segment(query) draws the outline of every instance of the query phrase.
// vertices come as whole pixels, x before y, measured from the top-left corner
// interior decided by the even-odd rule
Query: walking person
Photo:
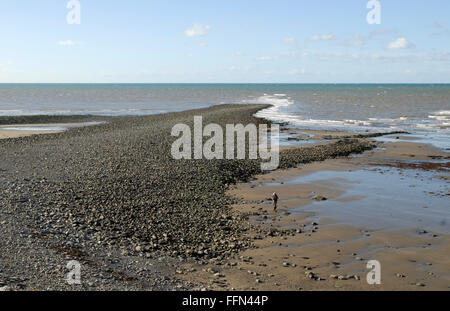
[[[277,206],[279,198],[276,192],[274,192],[272,196],[273,206],[275,212],[277,210]]]

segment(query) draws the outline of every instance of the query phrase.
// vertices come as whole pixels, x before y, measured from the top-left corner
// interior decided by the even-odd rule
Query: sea
[[[255,103],[272,104],[271,108],[258,112],[257,116],[274,121],[286,123],[295,128],[354,132],[359,133],[404,131],[423,138],[443,149],[450,149],[450,84],[0,84],[0,116],[37,115],[75,115],[130,116],[147,115],[201,108],[222,104],[250,104]]]

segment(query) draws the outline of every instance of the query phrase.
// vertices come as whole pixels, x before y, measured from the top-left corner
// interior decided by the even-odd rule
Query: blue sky
[[[137,0],[120,1],[94,0],[81,0],[81,25],[69,25],[66,20],[68,0],[43,0],[37,1],[5,0],[0,2],[0,30],[2,41],[0,52],[0,82],[36,82],[135,83],[203,83],[250,83],[450,83],[450,0],[413,1],[401,0],[381,0],[381,25],[369,25],[366,20],[368,0],[335,0],[307,1],[299,0],[257,1],[251,0],[203,1],[169,0],[165,1]]]

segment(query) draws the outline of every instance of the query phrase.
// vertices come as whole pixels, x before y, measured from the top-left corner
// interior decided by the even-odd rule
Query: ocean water
[[[145,115],[207,107],[213,105],[228,103],[262,103],[273,104],[272,108],[261,111],[256,115],[275,121],[287,122],[295,127],[306,129],[341,130],[356,132],[397,131],[406,131],[439,139],[444,145],[449,142],[450,126],[450,85],[366,85],[351,84],[347,85],[299,84],[0,84],[0,116],[11,115],[64,114],[123,115]]]

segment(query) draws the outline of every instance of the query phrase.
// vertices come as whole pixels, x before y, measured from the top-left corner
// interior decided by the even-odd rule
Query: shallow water
[[[310,206],[298,208],[292,212],[300,212],[311,211],[317,213],[317,216],[335,219],[340,223],[366,227],[375,230],[387,230],[410,229],[424,230],[432,232],[450,233],[450,206],[449,202],[450,188],[450,182],[436,176],[449,174],[445,172],[432,172],[420,170],[405,170],[393,168],[378,168],[353,171],[319,171],[306,176],[301,176],[284,184],[298,184],[299,188],[303,183],[314,183],[319,182],[328,186],[342,189],[345,193],[337,199],[320,202],[313,202]]]
[[[425,143],[430,144],[440,149],[445,150],[450,150],[450,136],[448,135],[437,133],[431,133],[421,134],[417,133],[413,135],[406,135],[402,134],[400,135],[408,138],[406,139],[398,138],[397,139],[398,135],[391,135],[372,138],[377,141],[384,142],[404,142]]]
[[[55,126],[29,127],[23,126],[25,127],[0,127],[0,130],[17,131],[64,131],[68,129],[68,127],[59,126]]]

